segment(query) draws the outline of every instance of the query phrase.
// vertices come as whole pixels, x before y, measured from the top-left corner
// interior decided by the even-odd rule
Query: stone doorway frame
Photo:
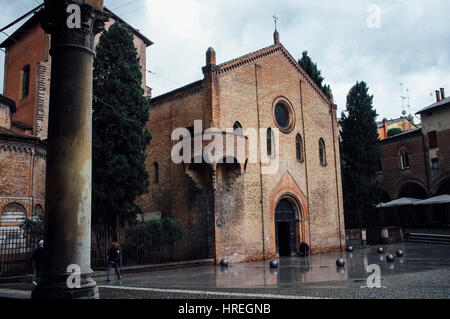
[[[310,235],[309,210],[308,200],[300,188],[288,171],[282,178],[272,192],[269,199],[269,223],[270,245],[268,248],[268,252],[271,257],[276,257],[277,251],[276,233],[275,228],[276,223],[275,216],[275,210],[280,200],[284,199],[288,199],[291,203],[296,211],[297,221],[296,230],[297,250],[300,246],[301,241],[303,241],[309,245],[311,251],[312,251]]]

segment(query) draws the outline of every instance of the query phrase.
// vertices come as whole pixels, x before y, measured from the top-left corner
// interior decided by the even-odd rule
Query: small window
[[[21,74],[21,87],[20,98],[22,99],[28,96],[29,95],[29,91],[30,73],[30,65],[27,65],[22,69]]]
[[[154,163],[154,183],[158,183],[159,181],[159,168],[158,163]]]
[[[273,151],[274,135],[273,130],[270,128],[268,128],[267,131],[266,136],[267,134],[267,154],[268,156],[272,156],[273,155]]]
[[[303,156],[303,143],[302,138],[300,134],[297,134],[296,139],[296,157],[298,162],[302,162],[304,161]]]
[[[405,170],[410,168],[409,158],[409,154],[406,152],[404,152],[400,154],[401,169]]]
[[[319,151],[320,163],[322,166],[326,166],[327,165],[326,158],[326,152],[325,143],[323,139],[321,138],[319,141]]]
[[[431,160],[432,168],[434,170],[436,170],[440,168],[439,163],[439,162],[438,158],[435,158]]]
[[[437,140],[437,136],[436,131],[433,131],[428,133],[428,140],[430,149],[436,148],[438,147]]]

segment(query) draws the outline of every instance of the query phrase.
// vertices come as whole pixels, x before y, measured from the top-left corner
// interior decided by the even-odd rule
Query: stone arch
[[[27,215],[26,208],[22,205],[18,203],[14,202],[8,204],[4,206],[1,212],[1,217],[0,222],[5,223],[19,223],[23,222],[26,218]]]
[[[450,176],[446,176],[439,179],[435,182],[431,188],[431,193],[435,195],[436,196],[448,194],[450,194]]]
[[[423,183],[417,180],[413,179],[410,179],[402,181],[395,187],[394,195],[393,198],[396,199],[403,197],[409,197],[421,199],[425,199],[429,197],[429,193],[427,189]]]
[[[285,174],[272,192],[269,199],[269,211],[270,227],[269,231],[271,242],[269,249],[269,253],[273,256],[276,256],[276,241],[275,218],[276,207],[281,200],[286,199],[291,203],[296,211],[297,224],[296,229],[297,243],[297,247],[299,247],[302,241],[306,243],[311,247],[309,217],[309,210],[307,197],[304,194],[289,172],[286,172]]]

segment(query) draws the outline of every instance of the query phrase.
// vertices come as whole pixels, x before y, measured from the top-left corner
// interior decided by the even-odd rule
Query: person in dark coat
[[[303,257],[304,257],[308,256],[309,249],[309,245],[307,243],[303,242],[301,242],[300,247],[300,256]]]
[[[113,242],[107,253],[108,262],[107,275],[107,282],[111,281],[110,279],[111,269],[114,268],[118,279],[121,279],[120,270],[119,268],[120,264],[120,254],[119,247],[117,242]]]
[[[39,247],[34,250],[32,257],[33,260],[36,273],[36,277],[34,281],[33,280],[33,284],[37,286],[41,281],[41,274],[43,269],[44,255],[44,242],[42,239],[39,243]]]

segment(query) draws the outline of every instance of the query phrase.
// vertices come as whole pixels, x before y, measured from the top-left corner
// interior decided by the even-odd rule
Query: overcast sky
[[[334,97],[340,111],[345,110],[347,92],[358,81],[366,81],[374,98],[374,105],[380,118],[394,118],[400,116],[402,109],[402,95],[406,97],[408,88],[412,114],[435,101],[434,91],[442,86],[450,96],[450,0],[393,0],[387,1],[363,0],[181,0],[105,0],[105,5],[156,43],[147,50],[147,66],[154,74],[148,74],[148,85],[153,88],[153,97],[202,78],[201,68],[205,62],[205,52],[210,45],[216,50],[218,64],[273,44],[274,14],[278,17],[278,27],[281,42],[297,60],[306,49],[332,88]],[[0,0],[2,13],[0,23],[2,27],[37,5],[43,0]],[[0,51],[0,79],[3,79],[3,67],[4,53]],[[0,42],[7,37],[0,33]],[[15,28],[6,31],[11,34]],[[1,91],[4,83],[0,83]]]

